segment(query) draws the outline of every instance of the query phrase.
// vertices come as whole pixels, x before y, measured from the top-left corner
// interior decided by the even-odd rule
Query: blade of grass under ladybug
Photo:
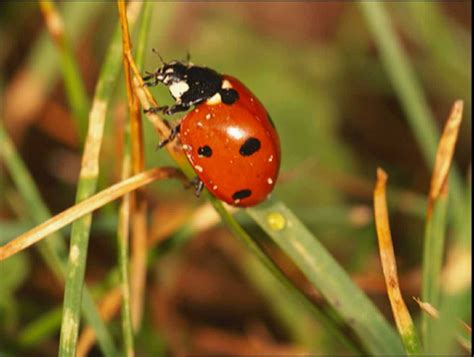
[[[400,339],[379,311],[370,300],[351,280],[341,267],[318,240],[286,206],[281,202],[270,199],[257,207],[245,210],[281,249],[286,253],[299,268],[315,288],[321,293],[332,308],[340,315],[343,320],[354,332],[369,352],[375,355],[402,355],[404,351]]]
[[[377,171],[377,180],[373,195],[375,221],[381,261],[387,291],[396,324],[407,354],[412,355],[418,354],[422,351],[416,330],[401,293],[398,280],[398,276],[389,223],[386,195],[386,187],[387,175],[380,167]]]
[[[380,52],[382,63],[394,87],[396,93],[406,114],[408,122],[415,136],[426,163],[429,167],[433,167],[435,158],[439,132],[436,126],[436,122],[430,110],[422,88],[416,78],[415,72],[394,31],[389,17],[383,3],[370,1],[359,1],[359,5]],[[457,231],[456,237],[465,243],[468,239],[466,223],[464,217],[464,203],[466,199],[465,189],[458,172],[453,166],[451,176],[452,210],[451,215]]]
[[[242,240],[247,247],[258,259],[283,285],[300,299],[301,303],[308,307],[318,320],[323,321],[327,329],[331,330],[339,341],[352,351],[360,353],[360,347],[346,335],[342,333],[342,329],[339,328],[334,320],[325,314],[316,306],[309,302],[308,298],[299,290],[294,285],[278,267],[257,244],[253,237],[249,236],[246,232],[237,222],[232,216],[224,207],[222,203],[215,198],[207,194],[206,194],[214,208],[218,213],[222,220],[237,237]],[[254,220],[260,225],[261,224],[255,217],[251,215]]]
[[[113,93],[114,85],[120,70],[121,50],[120,42],[121,42],[120,30],[118,28],[112,37],[103,66],[100,72],[89,117],[88,132],[84,151],[76,197],[76,202],[82,201],[95,193],[99,171],[99,156],[102,140],[105,118],[110,98]],[[87,254],[90,228],[93,216],[90,214],[78,220],[72,225],[71,232],[70,252],[68,261],[67,278],[65,289],[63,316],[60,337],[59,356],[74,356],[76,352],[76,347],[80,322],[79,315]],[[143,5],[139,2],[131,2],[128,11],[130,28],[133,28]]]
[[[440,276],[444,253],[444,244],[446,232],[446,220],[448,201],[448,176],[451,165],[455,147],[462,118],[463,106],[462,100],[454,103],[450,116],[446,122],[439,144],[432,176],[429,195],[424,240],[422,284],[422,300],[436,307],[440,305]],[[422,328],[424,344],[427,353],[436,353],[435,347],[437,337],[433,333],[433,320],[426,315],[422,315]]]
[[[40,0],[39,5],[44,17],[49,32],[56,46],[60,56],[60,63],[65,86],[66,95],[75,121],[77,133],[81,143],[83,146],[87,131],[87,117],[89,105],[89,101],[78,65],[75,59],[71,46],[69,37],[64,30],[64,22],[61,15],[57,9],[53,1],[47,0]]]
[[[57,49],[52,45],[50,36],[45,28],[39,36],[24,63],[14,75],[5,91],[5,104],[3,113],[5,117],[5,125],[7,129],[15,127],[15,131],[10,133],[13,138],[20,138],[25,130],[37,113],[53,88],[59,77],[61,67],[58,60]],[[95,20],[107,4],[106,2],[91,2],[86,6],[80,2],[72,1],[66,1],[61,4],[60,8],[71,44],[74,47],[84,35],[91,22]],[[24,93],[28,93],[28,100],[24,100]]]
[[[39,224],[49,219],[51,215],[48,209],[44,203],[38,190],[32,178],[23,162],[6,133],[0,121],[0,154],[3,158],[5,163],[18,190],[30,209],[28,213],[34,223]],[[99,346],[106,357],[116,355],[116,349],[110,334],[102,320],[100,319],[95,305],[87,287],[85,287],[83,293],[82,312],[86,320],[93,328],[98,336]],[[65,273],[67,265],[66,256],[66,248],[64,244],[64,239],[56,232],[48,237],[39,247],[41,255],[46,264],[62,283],[65,278]]]

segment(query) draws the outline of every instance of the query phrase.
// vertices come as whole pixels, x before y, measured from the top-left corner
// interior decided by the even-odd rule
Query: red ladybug
[[[268,113],[259,100],[236,78],[226,75],[222,75],[211,69],[177,61],[163,63],[162,67],[144,78],[150,87],[161,83],[167,86],[175,101],[174,105],[148,109],[148,111],[171,114],[193,108],[172,131],[170,136],[160,143],[160,147],[165,145],[179,134],[183,149],[198,177],[195,181],[197,195],[204,186],[215,196],[231,205],[245,207],[256,205],[266,199],[276,183],[280,164],[280,148],[279,137]]]

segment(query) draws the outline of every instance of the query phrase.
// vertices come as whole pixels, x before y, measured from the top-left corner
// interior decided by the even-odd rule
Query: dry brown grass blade
[[[463,100],[457,100],[453,105],[450,115],[446,123],[438,145],[429,194],[428,207],[428,219],[431,215],[434,201],[442,194],[446,193],[448,176],[452,160],[463,113]]]
[[[170,167],[162,167],[153,169],[143,172],[128,179],[115,184],[91,197],[69,208],[18,237],[0,248],[0,261],[3,260],[36,243],[50,234],[60,229],[81,217],[114,200],[138,188],[157,180],[171,178],[177,178],[187,183],[187,180],[180,170]]]
[[[131,287],[131,300],[132,324],[135,331],[139,328],[142,319],[144,299],[145,282],[146,278],[147,234],[147,203],[145,194],[142,190],[138,190],[131,195],[131,204],[132,242]],[[125,78],[130,116],[130,120],[132,151],[132,171],[134,175],[144,170],[144,150],[142,125],[139,101],[135,93],[134,88],[129,60],[131,52],[131,46],[126,11],[125,1],[119,0],[118,2],[119,18],[122,31],[123,59],[124,72]]]
[[[111,319],[116,313],[119,310],[121,301],[121,292],[120,287],[116,287],[104,296],[99,306],[99,313],[102,320],[106,321],[110,321]],[[82,332],[78,341],[77,348],[76,357],[86,357],[96,341],[96,336],[94,330],[88,325]]]
[[[386,284],[387,290],[395,321],[406,350],[408,354],[420,353],[420,346],[413,322],[403,299],[400,289],[398,279],[396,263],[389,223],[386,196],[386,187],[387,175],[381,168],[377,168],[377,180],[374,192],[374,210],[376,227],[382,266]]]
[[[46,1],[40,1],[39,4],[45,20],[47,28],[53,39],[59,46],[63,46],[64,34],[64,26],[61,18],[52,4]]]

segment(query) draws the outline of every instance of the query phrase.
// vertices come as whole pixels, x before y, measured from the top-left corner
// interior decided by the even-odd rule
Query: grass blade
[[[438,148],[431,183],[428,202],[427,217],[425,229],[423,260],[422,293],[422,300],[437,308],[440,303],[440,276],[444,253],[444,245],[446,230],[447,198],[448,194],[448,176],[451,165],[462,117],[463,107],[462,101],[458,101],[454,103],[450,116],[447,120]],[[433,353],[437,351],[433,349],[436,337],[433,333],[433,320],[426,315],[422,316],[422,329],[425,348],[427,353]]]
[[[45,29],[35,42],[33,49],[31,50],[25,63],[15,74],[5,92],[5,104],[4,109],[5,125],[6,129],[15,128],[15,131],[11,131],[11,136],[15,140],[22,137],[25,130],[42,106],[57,80],[61,66],[58,60],[57,52],[51,42],[49,35]],[[72,47],[79,42],[87,31],[88,26],[107,5],[105,2],[89,2],[86,7],[82,2],[63,2],[60,7]],[[29,94],[28,100],[24,101],[24,92]]]
[[[132,246],[132,253],[131,296],[132,321],[134,329],[138,330],[141,323],[143,311],[145,283],[146,275],[146,257],[147,223],[146,219],[147,207],[147,203],[144,192],[138,191],[131,194]],[[118,0],[118,4],[119,16],[122,32],[123,63],[130,118],[131,146],[131,154],[132,172],[136,174],[144,170],[144,151],[142,121],[139,101],[134,90],[129,60],[128,59],[131,55],[131,48],[130,37],[126,13],[125,2],[122,0]]]
[[[58,49],[60,56],[60,60],[61,68],[65,85],[66,94],[76,123],[77,132],[81,143],[84,143],[87,131],[87,111],[89,107],[89,101],[77,62],[76,61],[67,35],[64,31],[64,22],[55,5],[51,0],[40,0],[39,4],[43,14],[48,30]]]
[[[386,187],[387,175],[380,167],[377,171],[377,180],[374,192],[374,208],[375,220],[379,245],[380,256],[388,294],[393,313],[399,333],[402,339],[406,351],[408,355],[413,355],[421,353],[421,349],[416,330],[401,293],[398,280],[398,276],[389,223],[386,195]]]
[[[95,192],[99,173],[99,154],[101,146],[104,124],[109,101],[113,91],[113,85],[120,70],[120,31],[117,30],[112,39],[97,83],[93,102],[89,115],[89,127],[84,151],[76,197],[76,203],[89,197]],[[70,253],[69,257],[64,298],[63,320],[61,330],[59,352],[60,356],[74,356],[76,348],[79,326],[79,307],[81,303],[90,227],[92,219],[92,215],[87,215],[74,223],[71,232]],[[141,9],[141,2],[130,3],[129,14],[130,27],[133,28]]]
[[[382,62],[405,112],[410,126],[417,140],[425,161],[429,167],[433,167],[435,158],[439,132],[435,124],[436,122],[430,110],[423,91],[416,78],[415,72],[394,31],[389,18],[384,8],[384,4],[376,1],[359,1],[360,8],[366,19],[380,53]],[[466,197],[459,173],[453,167],[451,184],[453,207],[452,215],[459,232],[458,237],[464,241],[468,238],[466,231],[466,224],[463,218],[464,210],[464,204]]]
[[[0,248],[0,261],[5,259],[19,252],[69,224],[79,219],[110,202],[136,189],[152,182],[156,180],[174,177],[184,180],[181,172],[177,169],[169,167],[162,167],[153,169],[143,172],[128,179],[117,183],[86,199],[65,210],[60,213],[21,235]],[[75,251],[73,255],[79,252]]]
[[[387,354],[399,355],[404,353],[400,340],[392,328],[373,304],[361,290],[354,285],[350,278],[314,236],[283,203],[271,199],[257,208],[247,209],[247,213],[259,224],[276,244],[286,253],[301,270],[312,284],[325,298],[328,302],[340,315],[347,325],[351,327],[370,353],[377,355]]]

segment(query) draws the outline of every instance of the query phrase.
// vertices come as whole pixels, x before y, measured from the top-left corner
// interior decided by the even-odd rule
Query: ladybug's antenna
[[[189,64],[191,60],[191,55],[189,51],[189,49],[186,53],[186,57],[185,59],[186,63],[187,63]]]
[[[159,58],[163,66],[165,63],[165,62],[159,52],[154,48],[152,48],[152,52],[156,54]]]

